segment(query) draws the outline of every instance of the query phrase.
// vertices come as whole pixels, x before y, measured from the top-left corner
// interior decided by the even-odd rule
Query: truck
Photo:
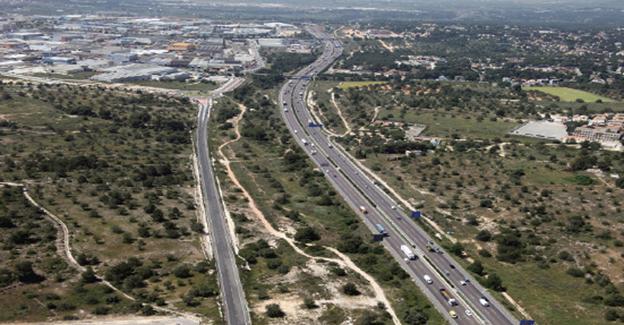
[[[458,304],[456,300],[456,299],[453,298],[445,288],[442,288],[439,290],[441,294],[450,306],[454,306]]]
[[[364,214],[367,214],[368,212],[366,208],[367,207],[361,206],[359,207],[360,211]]]
[[[405,254],[408,260],[414,260],[416,259],[416,255],[413,252],[409,246],[405,245],[401,245],[400,247],[401,251]]]

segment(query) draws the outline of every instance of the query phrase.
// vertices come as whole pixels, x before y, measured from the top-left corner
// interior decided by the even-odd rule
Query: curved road
[[[333,143],[321,127],[311,126],[316,123],[305,105],[305,94],[311,78],[325,69],[342,54],[342,48],[339,42],[318,29],[309,28],[310,32],[324,43],[324,52],[315,62],[295,74],[282,88],[279,95],[283,118],[297,142],[317,165],[337,191],[365,222],[372,232],[377,232],[375,225],[380,224],[385,228],[387,235],[383,240],[383,244],[396,259],[434,305],[451,323],[462,324],[518,324],[517,320],[480,285],[468,272],[464,270],[440,247],[435,245],[431,237],[413,221],[406,217],[406,212],[382,189],[363,172],[347,153]],[[417,260],[406,260],[400,246],[404,245],[410,247],[417,256]],[[451,306],[440,292],[443,288],[459,303]],[[429,284],[423,280],[424,275],[429,275],[434,282]],[[478,301],[482,298],[489,300],[489,306],[484,306]],[[456,319],[450,316],[451,310],[457,314]],[[426,250],[427,246],[435,247],[433,251]],[[361,206],[367,211],[362,213]]]

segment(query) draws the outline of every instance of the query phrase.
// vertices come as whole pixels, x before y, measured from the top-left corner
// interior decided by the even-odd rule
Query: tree
[[[412,307],[408,309],[407,309],[404,316],[404,320],[405,324],[410,325],[418,325],[427,324],[428,318],[428,317],[420,308],[416,307]]]
[[[187,278],[192,276],[190,267],[186,263],[175,268],[173,272],[174,275],[179,278]]]
[[[462,256],[463,252],[464,249],[462,244],[458,242],[456,242],[449,247],[449,252],[457,256]]]
[[[617,320],[619,316],[617,311],[614,309],[608,309],[605,314],[605,320],[610,321],[615,321]]]
[[[361,294],[359,290],[357,289],[356,285],[351,282],[347,282],[342,288],[342,292],[347,295],[352,296],[356,296]]]
[[[34,271],[33,267],[32,262],[28,261],[18,262],[15,266],[15,273],[19,281],[25,283],[37,283],[42,281],[45,279],[43,276],[39,275]]]
[[[277,304],[270,304],[265,307],[266,309],[266,315],[271,318],[280,318],[285,316],[285,314],[282,310],[280,306]]]
[[[504,291],[505,289],[502,285],[502,281],[500,277],[496,274],[494,273],[490,273],[492,274],[489,274],[485,282],[485,286],[496,291]]]
[[[295,240],[304,243],[306,243],[319,240],[320,239],[320,235],[316,232],[316,230],[311,227],[308,227],[310,226],[298,229],[294,237]]]
[[[95,273],[92,268],[90,266],[86,268],[86,269],[81,275],[81,279],[83,283],[93,283],[97,281],[98,281],[97,277]]]
[[[480,275],[483,275],[484,273],[484,268],[481,262],[482,261],[476,260],[466,268],[473,273]]]
[[[475,238],[480,241],[486,242],[491,240],[492,236],[492,235],[489,231],[484,229],[485,230],[482,230],[477,234]]]

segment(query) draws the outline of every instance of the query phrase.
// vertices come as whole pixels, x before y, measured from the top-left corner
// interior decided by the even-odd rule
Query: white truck
[[[401,245],[400,247],[401,251],[405,254],[407,259],[410,260],[415,260],[416,258],[416,256],[410,247],[406,245]]]

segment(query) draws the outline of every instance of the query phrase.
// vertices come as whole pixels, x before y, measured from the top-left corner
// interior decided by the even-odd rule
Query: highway
[[[209,98],[194,99],[199,106],[198,117],[197,138],[196,142],[200,179],[206,215],[206,221],[212,242],[213,257],[215,257],[225,322],[231,325],[247,325],[251,324],[250,316],[236,261],[233,244],[225,214],[225,208],[222,203],[220,190],[215,177],[207,140],[208,133],[207,128],[213,99],[219,97],[224,93],[233,90],[244,81],[239,78],[234,78],[213,92]]]
[[[374,182],[366,174],[341,147],[332,142],[322,128],[317,126],[305,104],[305,95],[311,78],[330,66],[342,53],[342,48],[339,42],[320,30],[311,28],[308,30],[324,43],[324,52],[315,62],[296,73],[282,88],[279,95],[282,115],[291,133],[299,144],[325,175],[337,191],[365,222],[372,232],[377,232],[375,224],[381,224],[388,234],[381,242],[408,273],[443,316],[452,323],[461,324],[518,324],[517,320],[498,302],[465,270],[459,265],[415,222],[408,217],[408,213]],[[401,249],[402,244],[410,247],[419,258],[407,262]],[[459,304],[452,306],[440,292],[444,288]],[[434,280],[431,284],[426,283],[422,277],[426,274]],[[489,300],[489,306],[484,306],[478,301],[482,298]],[[452,309],[456,314],[456,319],[449,316]],[[432,252],[425,247],[433,247]]]

